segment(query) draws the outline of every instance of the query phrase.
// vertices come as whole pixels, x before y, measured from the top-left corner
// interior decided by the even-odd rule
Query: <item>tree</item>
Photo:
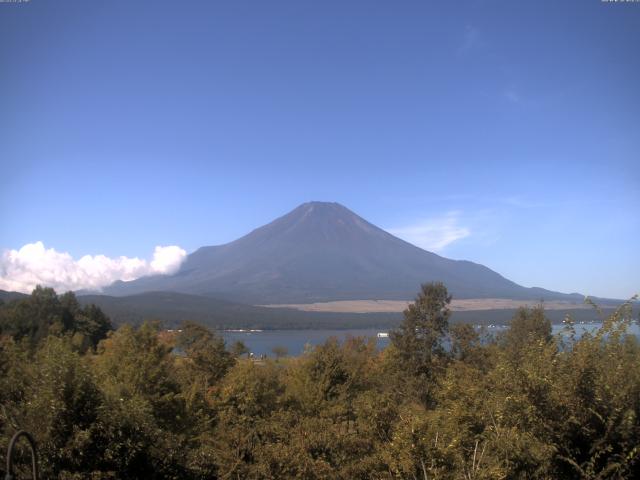
[[[29,386],[26,391],[23,423],[21,427],[31,432],[38,441],[42,472],[47,478],[60,478],[63,474],[71,474],[75,472],[86,475],[91,472],[98,469],[104,446],[96,439],[97,421],[103,402],[103,398],[96,385],[86,357],[82,357],[72,349],[68,338],[49,336],[41,344],[33,359],[34,364]]]
[[[195,370],[201,374],[206,383],[205,388],[215,383],[224,376],[235,362],[234,358],[225,348],[224,340],[205,327],[192,322],[186,322],[182,325],[181,332],[178,336],[176,345],[185,352],[188,358],[192,363]]]
[[[53,289],[37,286],[29,297],[10,302],[0,308],[0,331],[12,336],[16,340],[27,339],[33,348],[49,335],[68,335],[73,336],[73,343],[77,350],[84,352],[88,348],[94,349],[100,340],[104,339],[112,327],[110,320],[98,306],[88,305],[82,308],[73,292],[68,292],[58,296]]]
[[[175,358],[171,352],[172,348],[159,340],[159,327],[157,323],[146,322],[137,329],[127,325],[121,327],[99,345],[96,357],[92,363],[105,404],[98,418],[100,443],[105,445],[104,459],[110,470],[116,472],[117,478],[189,478],[181,475],[187,454],[186,445],[190,438],[187,427],[191,422],[187,416],[186,407],[176,373]]]
[[[451,356],[455,359],[477,368],[485,370],[489,368],[488,362],[489,358],[489,344],[494,343],[492,338],[483,337],[480,332],[476,331],[473,325],[466,323],[459,323],[451,326],[449,334],[451,345]]]
[[[231,348],[231,352],[234,357],[238,358],[251,352],[249,350],[245,343],[240,340],[236,340],[232,345]]]
[[[504,341],[506,348],[516,355],[528,344],[541,342],[546,344],[550,342],[552,338],[552,329],[550,320],[545,316],[543,305],[541,304],[531,309],[524,307],[520,307],[515,314],[513,318],[509,329],[504,336]]]
[[[272,349],[272,353],[277,357],[275,358],[279,359],[288,355],[288,350],[286,347],[282,346],[275,346]]]
[[[258,474],[258,449],[263,437],[263,429],[274,412],[279,408],[284,387],[281,381],[282,370],[269,360],[261,365],[245,360],[237,363],[222,380],[217,395],[217,424],[211,441],[220,473],[219,478],[241,479],[248,478],[273,478]]]
[[[91,304],[85,307],[76,313],[74,321],[74,330],[85,338],[85,342],[92,348],[95,349],[99,342],[107,337],[107,333],[113,329],[113,327],[110,320],[98,306]]]
[[[12,301],[3,307],[0,316],[0,322],[3,333],[13,336],[15,340],[28,339],[30,344],[34,346],[51,333],[58,334],[65,331],[65,319],[68,323],[68,315],[64,315],[64,310],[54,289],[37,286],[29,297]]]
[[[442,282],[422,284],[421,290],[416,299],[404,312],[404,319],[399,328],[390,333],[390,339],[396,351],[400,364],[401,370],[417,381],[420,399],[425,405],[431,402],[435,378],[444,365],[447,357],[443,342],[448,330],[448,320],[451,314],[448,306],[452,298]]]

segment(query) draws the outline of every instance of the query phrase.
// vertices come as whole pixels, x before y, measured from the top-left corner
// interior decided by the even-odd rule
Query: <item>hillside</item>
[[[125,323],[139,324],[146,319],[161,320],[167,328],[177,327],[183,320],[191,320],[216,329],[252,328],[265,329],[331,329],[354,328],[380,328],[385,329],[396,326],[403,318],[401,312],[370,312],[366,313],[344,312],[300,311],[295,309],[255,307],[206,297],[182,294],[173,292],[150,292],[124,297],[115,297],[100,295],[87,295],[77,297],[82,304],[93,303],[101,307],[117,325]],[[486,325],[491,324],[509,324],[515,313],[516,308],[497,308],[499,309],[481,310],[452,311],[451,321]],[[567,305],[566,309],[554,309],[546,310],[545,314],[554,323],[561,323],[568,312],[576,322],[592,322],[600,319],[593,309],[576,309]],[[608,314],[613,310],[609,305],[603,309]]]
[[[138,324],[147,319],[160,320],[169,328],[178,326],[183,321],[188,320],[219,329],[244,328],[275,329],[300,328],[344,328],[385,327],[396,324],[401,318],[401,313],[341,313],[303,312],[292,309],[279,309],[251,306],[200,296],[190,295],[173,292],[148,292],[124,297],[116,297],[101,295],[84,295],[77,297],[82,304],[96,304],[117,324],[129,323]]]
[[[175,328],[186,320],[194,321],[216,329],[256,328],[261,329],[331,329],[376,328],[387,329],[396,325],[402,320],[402,314],[397,311],[359,313],[355,312],[302,311],[291,308],[275,308],[257,307],[205,297],[171,292],[148,292],[131,296],[117,297],[102,295],[78,295],[79,302],[84,305],[96,304],[108,315],[116,326],[126,323],[140,324],[145,320],[160,320],[166,328]],[[501,308],[481,310],[456,310],[454,305],[450,321],[480,324],[508,324],[515,313],[515,308]],[[566,309],[546,309],[546,316],[554,323],[561,323],[566,313],[570,313],[575,322],[588,322],[600,320],[594,309],[577,309],[567,305]],[[28,295],[16,292],[0,291],[0,304],[26,298]],[[603,309],[607,313],[612,312],[612,306],[606,304]]]
[[[0,302],[7,302],[13,300],[22,298],[26,298],[28,295],[23,293],[10,291],[0,290]]]

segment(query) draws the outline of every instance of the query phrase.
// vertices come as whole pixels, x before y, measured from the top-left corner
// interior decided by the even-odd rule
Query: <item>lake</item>
[[[305,345],[315,346],[324,342],[331,337],[335,337],[342,341],[348,336],[355,337],[376,337],[378,348],[385,348],[389,343],[389,338],[378,338],[377,334],[382,332],[386,333],[389,330],[371,329],[329,329],[327,330],[274,330],[252,331],[225,331],[221,333],[228,346],[239,340],[243,342],[254,355],[259,356],[263,354],[273,357],[272,348],[277,347],[285,347],[290,355],[299,355],[304,351]],[[592,332],[601,327],[600,323],[575,324],[576,333],[578,337],[586,331]],[[629,333],[640,337],[640,327],[636,324],[632,324]],[[502,326],[487,327],[487,331],[496,333],[507,328]],[[553,325],[553,335],[559,333],[564,325]]]

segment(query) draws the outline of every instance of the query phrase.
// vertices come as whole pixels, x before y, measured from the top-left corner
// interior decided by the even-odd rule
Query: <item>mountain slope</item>
[[[0,302],[8,302],[12,300],[20,299],[28,297],[27,296],[27,294],[25,294],[17,292],[10,291],[0,290]]]
[[[412,299],[422,282],[443,281],[456,298],[566,299],[572,296],[537,288],[524,288],[484,266],[472,262],[451,260],[421,249],[389,234],[337,203],[311,202],[303,204],[289,213],[233,242],[218,246],[202,247],[190,255],[175,275],[146,277],[130,282],[116,282],[104,291],[110,295],[128,295],[151,291],[169,291],[208,296],[251,304],[298,303],[355,299]]]

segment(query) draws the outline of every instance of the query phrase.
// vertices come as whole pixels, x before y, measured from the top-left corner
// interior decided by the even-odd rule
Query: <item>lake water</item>
[[[276,347],[283,347],[287,349],[289,355],[300,355],[304,350],[306,345],[314,346],[322,343],[331,337],[335,337],[342,341],[348,336],[355,337],[375,337],[379,348],[385,348],[389,343],[389,338],[378,338],[377,334],[382,332],[386,333],[389,330],[371,329],[349,329],[345,330],[283,330],[245,331],[227,331],[221,332],[228,346],[239,340],[243,342],[254,355],[258,356],[262,355],[273,356],[272,350]],[[576,333],[578,337],[586,331],[592,332],[600,328],[601,324],[597,323],[575,324]],[[640,327],[636,324],[632,324],[629,333],[640,337]],[[496,333],[506,328],[501,326],[487,327],[487,331]],[[553,335],[562,331],[563,325],[553,325]]]

